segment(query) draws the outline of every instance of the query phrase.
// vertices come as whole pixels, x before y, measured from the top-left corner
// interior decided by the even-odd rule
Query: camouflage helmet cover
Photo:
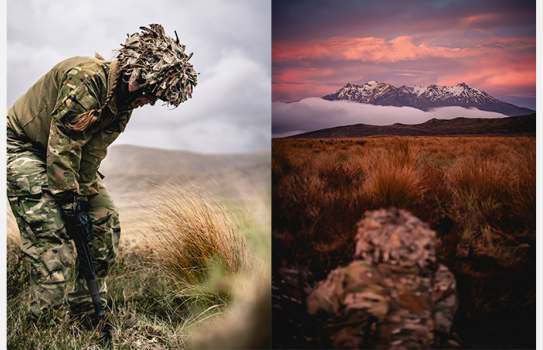
[[[129,36],[120,50],[117,58],[120,68],[129,79],[129,83],[138,82],[145,90],[170,105],[177,107],[183,102],[192,97],[193,88],[197,85],[197,74],[192,65],[188,62],[192,56],[185,53],[185,45],[180,43],[176,33],[176,40],[166,35],[162,26],[158,24],[150,24],[149,28],[141,26],[142,33],[135,33]]]
[[[362,259],[371,263],[385,262],[402,266],[412,266],[415,262],[420,268],[424,269],[436,264],[435,250],[437,242],[435,231],[431,230],[428,225],[407,211],[393,208],[365,212],[365,217],[357,224],[358,230],[354,238],[356,245],[354,258]]]

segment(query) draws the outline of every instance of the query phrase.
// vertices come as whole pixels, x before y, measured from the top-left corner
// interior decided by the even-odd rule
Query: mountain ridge
[[[382,106],[411,107],[419,109],[427,112],[435,108],[441,107],[458,106],[466,108],[476,108],[485,111],[495,112],[510,116],[519,116],[536,112],[524,107],[519,107],[509,103],[496,99],[483,91],[469,86],[463,82],[453,86],[440,86],[432,84],[425,88],[421,86],[402,86],[398,88],[392,85],[375,81],[369,81],[363,85],[359,85],[347,83],[346,85],[333,93],[322,97],[323,99],[331,101],[346,100],[366,104],[378,105]]]

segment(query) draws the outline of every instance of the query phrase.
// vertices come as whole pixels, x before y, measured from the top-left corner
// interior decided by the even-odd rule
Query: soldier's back
[[[324,338],[328,339],[329,344],[322,344],[338,348],[388,348],[393,349],[410,348],[432,348],[434,332],[432,284],[432,275],[422,276],[417,265],[401,266],[383,263],[375,265],[360,260],[356,260],[347,266],[332,271],[326,280],[320,282],[307,298],[308,312],[326,319],[323,329]]]

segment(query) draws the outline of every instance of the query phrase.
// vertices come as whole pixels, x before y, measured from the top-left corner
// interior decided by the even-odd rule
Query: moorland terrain
[[[200,187],[220,200],[239,203],[257,202],[269,198],[271,190],[270,159],[270,152],[262,152],[218,155],[214,154],[201,154],[187,151],[159,149],[130,145],[113,145],[108,150],[108,155],[103,161],[99,170],[105,177],[104,181],[111,196],[119,209],[123,226],[123,241],[130,241],[133,232],[130,228],[137,226],[142,218],[137,213],[146,207],[145,200],[152,194],[154,187],[165,185],[178,185],[185,186],[189,191]],[[7,212],[8,220],[8,236],[17,241],[18,235],[13,216],[8,204]]]

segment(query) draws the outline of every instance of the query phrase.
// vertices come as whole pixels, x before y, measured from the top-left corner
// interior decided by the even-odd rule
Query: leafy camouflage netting
[[[166,35],[162,26],[158,24],[151,24],[149,28],[141,26],[142,33],[135,33],[129,36],[119,53],[118,59],[120,68],[128,75],[130,83],[137,82],[148,91],[160,99],[175,107],[192,97],[193,88],[197,85],[197,73],[188,61],[193,56],[185,54],[185,45],[180,44],[176,31],[176,41]]]
[[[365,212],[365,218],[358,223],[358,231],[355,237],[356,248],[354,258],[362,259],[371,263],[386,262],[399,265],[410,265],[415,262],[423,269],[436,262],[435,251],[436,243],[436,236],[435,231],[431,230],[428,225],[405,210],[392,209],[383,209]]]

